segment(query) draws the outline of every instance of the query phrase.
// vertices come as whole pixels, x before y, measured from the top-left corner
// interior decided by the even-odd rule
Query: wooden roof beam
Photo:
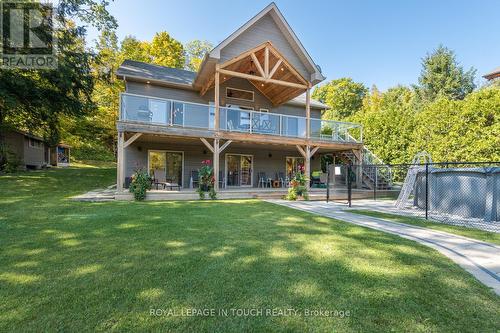
[[[233,71],[222,69],[220,69],[220,73],[227,75],[230,75],[235,77],[246,78],[244,79],[259,81],[269,83],[296,88],[301,89],[307,89],[308,86],[304,84],[293,83],[291,82],[278,80],[274,79],[264,78],[259,76],[248,74]]]

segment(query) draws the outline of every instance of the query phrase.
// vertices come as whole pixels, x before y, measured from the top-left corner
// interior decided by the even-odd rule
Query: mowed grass
[[[82,167],[69,169],[32,172],[0,177],[0,331],[98,331],[269,332],[396,331],[427,332],[431,331],[494,332],[500,328],[500,298],[451,261],[433,250],[395,236],[259,201],[173,202],[127,202],[85,203],[69,201],[69,196],[114,183],[114,169]],[[305,316],[305,310],[344,311],[345,316]],[[216,316],[181,316],[189,309],[215,309]],[[263,309],[263,314],[254,316],[233,316],[230,309]],[[295,309],[295,315],[266,316],[266,309]],[[161,309],[179,316],[150,315],[151,309]],[[223,309],[228,310],[228,316],[217,314]]]
[[[424,227],[431,229],[442,231],[490,243],[500,245],[500,233],[490,232],[472,228],[450,225],[416,217],[398,215],[389,213],[367,210],[352,209],[354,210],[348,210],[353,213],[385,219],[394,222],[402,223]]]

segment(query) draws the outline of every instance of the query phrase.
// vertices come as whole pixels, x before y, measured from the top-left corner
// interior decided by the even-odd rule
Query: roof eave
[[[126,82],[128,78],[132,80],[133,81],[148,83],[165,86],[187,89],[191,90],[195,90],[193,84],[189,84],[175,83],[163,80],[153,79],[145,77],[130,75],[121,74],[117,73],[116,76],[117,78],[122,80]]]

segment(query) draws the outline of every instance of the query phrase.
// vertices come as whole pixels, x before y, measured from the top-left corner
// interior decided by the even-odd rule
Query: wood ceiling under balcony
[[[266,42],[255,48],[245,52],[238,56],[232,59],[227,61],[216,68],[220,72],[219,82],[221,84],[233,77],[238,77],[246,79],[253,84],[258,91],[259,91],[275,105],[279,105],[296,97],[303,93],[310,87],[310,83],[302,77],[274,47],[270,42]],[[201,91],[202,95],[214,85],[215,79],[210,79]]]

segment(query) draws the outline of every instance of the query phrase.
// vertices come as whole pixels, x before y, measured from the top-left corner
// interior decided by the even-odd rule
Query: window
[[[234,88],[227,87],[226,90],[226,97],[228,98],[249,101],[253,102],[254,100],[254,92],[252,91],[245,90]]]
[[[29,138],[29,147],[32,148],[41,148],[42,146],[42,142],[38,140],[31,138]]]
[[[270,109],[265,108],[260,108],[260,112],[267,112],[268,114],[269,110]]]

